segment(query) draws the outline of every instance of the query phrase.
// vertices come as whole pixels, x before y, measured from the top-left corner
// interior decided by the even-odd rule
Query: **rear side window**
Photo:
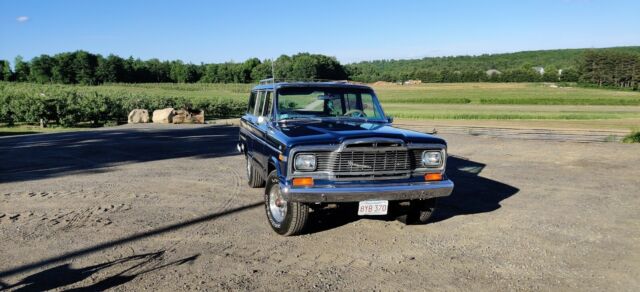
[[[256,96],[256,92],[251,92],[249,99],[247,111],[247,114],[253,114],[255,110]]]

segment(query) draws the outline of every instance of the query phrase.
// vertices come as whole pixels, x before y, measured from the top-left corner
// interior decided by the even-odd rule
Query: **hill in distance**
[[[571,49],[542,50],[532,51],[524,51],[512,53],[488,54],[468,56],[427,57],[420,59],[386,60],[365,61],[345,65],[353,75],[371,75],[371,73],[386,74],[397,76],[404,74],[411,74],[416,71],[423,70],[439,72],[446,71],[485,71],[491,69],[502,71],[526,68],[539,66],[544,68],[569,69],[575,69],[586,51],[610,51],[626,53],[640,54],[640,46],[630,46],[626,47]]]

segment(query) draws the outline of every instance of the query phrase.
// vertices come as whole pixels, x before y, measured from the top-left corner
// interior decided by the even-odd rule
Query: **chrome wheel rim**
[[[272,218],[276,223],[281,224],[284,220],[287,210],[287,203],[282,197],[279,186],[275,185],[270,189],[269,196],[269,208]]]

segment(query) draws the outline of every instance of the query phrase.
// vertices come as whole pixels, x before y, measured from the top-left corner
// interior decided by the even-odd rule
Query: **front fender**
[[[281,183],[284,183],[286,175],[284,171],[283,165],[284,163],[280,161],[275,157],[271,156],[269,160],[269,168],[273,167],[275,169],[279,179]],[[269,173],[266,174],[269,175]]]

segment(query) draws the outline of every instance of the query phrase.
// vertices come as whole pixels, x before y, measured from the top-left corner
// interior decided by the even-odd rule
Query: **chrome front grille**
[[[412,167],[413,169],[418,168],[421,164],[422,166],[422,152],[426,149],[413,149],[411,155],[413,162]]]
[[[399,139],[378,138],[348,139],[341,144],[325,145],[314,145],[294,147],[291,151],[291,158],[288,165],[288,178],[308,176],[317,179],[351,181],[362,180],[406,179],[416,174],[421,175],[426,172],[441,171],[443,167],[428,169],[422,166],[421,157],[422,152],[426,150],[442,150],[447,146],[438,144],[407,144]],[[295,157],[300,154],[314,154],[316,158],[316,169],[312,171],[297,171],[294,164]]]
[[[412,168],[413,160],[409,151],[405,150],[394,150],[352,151],[348,150],[340,152],[316,152],[317,162],[317,171],[332,172],[336,177],[373,176],[387,176],[396,174],[399,175],[409,174]]]

